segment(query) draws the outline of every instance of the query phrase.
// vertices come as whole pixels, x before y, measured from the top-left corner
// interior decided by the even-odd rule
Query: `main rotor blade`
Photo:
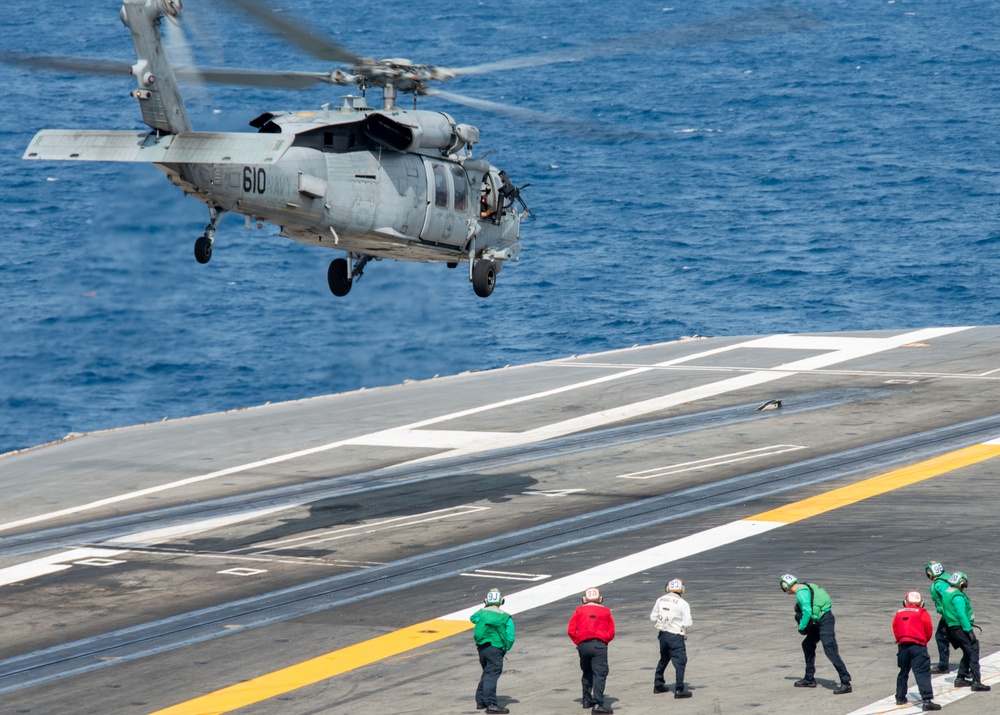
[[[722,17],[685,25],[656,30],[631,36],[616,38],[593,44],[576,46],[527,56],[461,68],[447,68],[447,72],[457,75],[468,75],[618,56],[712,42],[730,41],[811,29],[821,24],[820,19],[808,13],[789,7],[775,6],[734,16]]]
[[[193,68],[179,68],[174,71],[178,79],[187,81],[287,89],[306,89],[319,83],[338,84],[329,73],[235,69]]]
[[[108,60],[68,57],[35,55],[7,52],[2,52],[0,56],[0,60],[7,63],[39,68],[98,74],[129,75],[130,71],[130,64],[125,62]]]
[[[564,117],[534,110],[471,97],[437,89],[427,89],[425,94],[439,97],[447,101],[536,125],[556,133],[578,139],[614,142],[649,140],[663,137],[658,135]]]
[[[284,36],[289,42],[317,58],[331,62],[353,64],[360,64],[366,59],[357,55],[327,38],[314,32],[303,24],[287,18],[269,9],[255,0],[227,0],[268,27],[276,33]]]

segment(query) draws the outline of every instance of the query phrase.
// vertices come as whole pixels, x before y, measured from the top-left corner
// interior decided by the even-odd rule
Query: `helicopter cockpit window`
[[[447,175],[443,166],[434,163],[433,168],[435,191],[435,206],[441,208],[447,208],[449,204]]]
[[[454,188],[454,210],[464,212],[467,210],[468,191],[469,187],[467,178],[463,169],[457,166],[453,166],[451,170],[453,178]]]

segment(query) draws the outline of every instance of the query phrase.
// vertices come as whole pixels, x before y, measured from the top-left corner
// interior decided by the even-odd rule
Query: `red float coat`
[[[898,644],[907,643],[914,643],[925,646],[932,637],[934,632],[931,619],[929,614],[923,607],[906,607],[898,610],[892,622],[893,633]]]
[[[589,603],[580,606],[576,609],[568,624],[567,632],[573,643],[577,645],[586,640],[595,639],[608,643],[615,637],[615,626],[610,610],[602,605],[594,603]]]

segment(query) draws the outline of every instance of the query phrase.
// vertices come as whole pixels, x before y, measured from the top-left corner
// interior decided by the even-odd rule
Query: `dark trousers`
[[[896,700],[906,699],[909,672],[912,669],[919,691],[922,700],[929,700],[933,698],[933,691],[931,683],[930,658],[926,645],[909,642],[907,643],[898,643],[897,664],[900,669],[897,679],[896,688]]]
[[[668,664],[672,661],[675,667],[676,683],[676,688],[683,688],[685,670],[687,661],[686,648],[684,636],[660,631],[659,636],[660,658],[655,673],[654,686],[661,687],[665,686],[664,672]]]
[[[950,646],[948,632],[948,627],[943,616],[941,616],[935,634],[935,640],[939,655],[938,666],[943,669],[949,668],[950,652]]]
[[[577,645],[582,675],[581,681],[583,701],[598,704],[604,704],[604,691],[607,677],[609,673],[608,645],[599,639],[589,639]]]
[[[482,675],[476,691],[476,705],[497,706],[496,694],[497,683],[503,669],[504,651],[490,644],[478,645],[479,659],[482,669]]]
[[[815,656],[817,643],[822,642],[825,654],[836,670],[842,683],[850,683],[851,677],[840,656],[835,634],[835,619],[831,610],[821,617],[817,623],[811,623],[807,626],[805,636],[802,642],[802,648],[805,659],[805,678],[812,680],[815,675]]]
[[[974,636],[970,638],[969,634],[959,626],[950,626],[948,630],[949,640],[952,646],[961,650],[963,655],[958,667],[957,677],[965,678],[977,682],[981,682],[981,675],[979,659],[980,648],[978,639],[973,640]]]

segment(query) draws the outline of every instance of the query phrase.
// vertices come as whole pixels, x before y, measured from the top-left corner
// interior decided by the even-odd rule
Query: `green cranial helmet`
[[[790,574],[786,574],[781,577],[780,581],[780,585],[783,591],[787,593],[794,584],[798,583],[798,579],[794,575]]]
[[[963,589],[968,586],[968,577],[962,572],[955,571],[949,580],[949,585],[956,588]]]
[[[484,600],[486,606],[500,606],[504,603],[504,599],[500,590],[495,588],[488,591]]]
[[[936,561],[930,561],[925,568],[925,572],[928,578],[934,579],[944,573],[944,568],[942,564]]]

